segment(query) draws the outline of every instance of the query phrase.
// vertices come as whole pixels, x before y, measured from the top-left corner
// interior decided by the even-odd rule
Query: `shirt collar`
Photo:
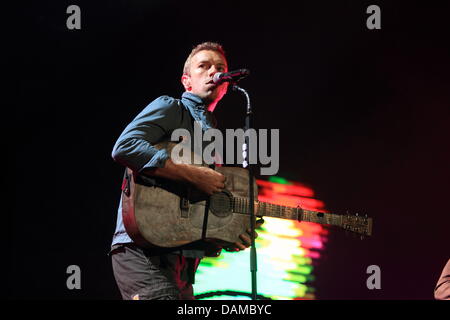
[[[183,92],[181,102],[189,109],[191,114],[195,120],[201,123],[203,131],[204,130],[215,127],[217,122],[215,118],[211,112],[207,110],[207,106],[200,97],[192,93],[188,92]]]
[[[184,92],[182,95],[182,102],[187,106],[195,110],[207,110],[206,105],[200,97],[192,93],[188,92]]]

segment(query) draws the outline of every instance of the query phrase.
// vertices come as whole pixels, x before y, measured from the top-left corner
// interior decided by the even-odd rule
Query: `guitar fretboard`
[[[337,226],[343,226],[343,216],[335,214],[318,212],[304,209],[297,207],[291,207],[263,202],[255,201],[255,215],[260,216],[267,216],[285,219],[310,222],[322,224],[327,224]],[[249,202],[248,198],[240,197],[233,197],[233,211],[236,212],[246,214],[250,214],[249,209]]]

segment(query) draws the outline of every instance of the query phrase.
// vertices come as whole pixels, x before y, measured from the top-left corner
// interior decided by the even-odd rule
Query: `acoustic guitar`
[[[245,233],[250,226],[248,190],[248,183],[249,177],[248,170],[238,167],[216,167],[215,169],[226,177],[225,188],[222,192],[208,196],[190,186],[162,179],[149,177],[137,174],[126,168],[122,196],[122,212],[124,224],[127,232],[136,243],[144,247],[176,247],[196,242],[200,240],[209,241],[221,246],[227,246],[240,240],[239,235]],[[260,217],[264,216],[323,224],[335,226],[363,236],[372,236],[372,219],[365,216],[351,215],[343,215],[306,210],[300,207],[291,207],[273,204],[259,201],[255,201],[255,215]],[[167,142],[157,145],[158,148],[166,148],[169,152],[175,143]],[[257,200],[257,187],[255,182],[255,196]]]

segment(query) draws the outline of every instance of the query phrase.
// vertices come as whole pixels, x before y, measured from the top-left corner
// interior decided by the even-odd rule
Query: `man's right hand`
[[[198,189],[206,194],[211,195],[215,193],[220,192],[224,189],[225,185],[225,176],[222,174],[208,167],[191,166],[189,170],[191,171],[190,178],[190,182]]]

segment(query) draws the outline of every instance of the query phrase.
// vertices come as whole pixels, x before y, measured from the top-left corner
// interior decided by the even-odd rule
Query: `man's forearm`
[[[166,159],[163,169],[158,167],[150,169],[145,169],[141,172],[150,176],[156,176],[176,181],[189,183],[201,191],[209,195],[220,191],[224,188],[225,176],[218,172],[208,167],[190,165],[188,164],[177,164],[169,159]]]
[[[178,164],[174,163],[171,159],[167,159],[163,168],[155,168],[143,169],[142,173],[149,176],[155,176],[165,178],[176,181],[192,183],[192,177],[193,173],[191,172],[196,169],[188,164]]]

